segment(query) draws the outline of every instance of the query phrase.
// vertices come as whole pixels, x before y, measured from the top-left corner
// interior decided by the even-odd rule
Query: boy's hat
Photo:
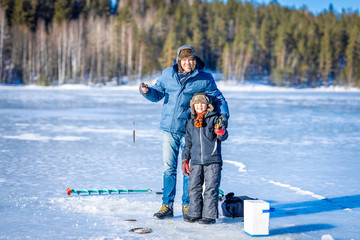
[[[194,115],[196,114],[196,112],[194,108],[194,104],[197,103],[203,103],[208,105],[208,107],[207,111],[210,112],[214,110],[214,108],[209,97],[203,92],[199,92],[201,93],[195,93],[193,97],[190,102],[191,113]]]

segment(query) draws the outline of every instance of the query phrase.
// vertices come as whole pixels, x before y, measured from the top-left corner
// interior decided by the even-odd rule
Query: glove
[[[228,116],[226,115],[220,115],[219,120],[219,121],[221,120],[220,124],[219,122],[220,126],[222,126],[226,129],[228,126]]]
[[[149,90],[148,87],[148,85],[142,82],[143,83],[140,83],[139,87],[140,93],[145,94],[147,94]]]
[[[183,173],[185,176],[189,176],[190,172],[189,165],[189,160],[185,159],[181,161],[183,162],[182,166],[182,169]]]
[[[215,127],[214,132],[216,134],[222,136],[226,133],[226,129],[222,126],[221,127],[217,129]]]
[[[222,136],[226,133],[227,120],[227,117],[225,115],[221,115],[218,120],[218,124],[217,122],[215,125],[214,133],[218,135]],[[225,122],[225,124],[223,123]],[[225,125],[226,125],[225,127],[224,125]]]

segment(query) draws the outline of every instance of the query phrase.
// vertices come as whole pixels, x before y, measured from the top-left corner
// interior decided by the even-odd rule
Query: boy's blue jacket
[[[195,56],[197,67],[186,79],[182,85],[178,75],[178,66],[175,59],[173,66],[168,68],[164,69],[161,75],[155,84],[151,87],[149,87],[149,91],[145,95],[140,91],[144,97],[153,102],[157,102],[164,98],[160,127],[162,130],[178,134],[185,134],[185,129],[186,123],[190,116],[190,101],[194,94],[198,92],[205,92],[209,98],[211,98],[213,104],[216,112],[229,117],[229,112],[227,103],[221,92],[218,89],[212,75],[204,70],[205,65],[201,59]],[[178,54],[181,49],[179,47]]]

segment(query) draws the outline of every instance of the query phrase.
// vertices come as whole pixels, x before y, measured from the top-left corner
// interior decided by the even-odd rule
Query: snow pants
[[[215,164],[203,165],[190,165],[189,188],[188,186],[189,196],[189,203],[188,216],[198,218],[203,218],[216,219],[218,216],[218,207],[219,189],[221,177],[221,168],[222,168],[220,164],[214,163]],[[204,194],[203,191],[203,185],[205,185],[204,188]]]

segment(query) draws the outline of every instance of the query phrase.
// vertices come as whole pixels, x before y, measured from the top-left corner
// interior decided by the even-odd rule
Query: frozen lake
[[[152,215],[161,207],[161,195],[151,194],[131,194],[92,196],[66,196],[67,187],[79,189],[108,188],[148,189],[162,191],[162,132],[159,128],[159,123],[162,103],[152,103],[143,98],[134,87],[105,88],[101,89],[86,88],[82,89],[0,87],[0,239],[217,239],[224,238],[239,239],[254,239],[244,233],[242,219],[230,219],[220,216],[215,225],[207,226],[182,222],[180,201],[181,191],[179,187],[175,208],[175,219],[165,221],[153,220]],[[229,138],[223,145],[223,166],[221,188],[226,193],[233,191],[237,195],[246,195],[268,201],[275,210],[270,217],[270,236],[262,239],[360,239],[360,91],[343,92],[304,90],[251,90],[239,88],[223,87],[222,91],[229,104],[231,116],[229,124]],[[133,227],[150,227],[154,232],[143,235],[127,232]],[[133,142],[133,121],[136,129],[136,142]],[[132,218],[138,220],[134,222],[124,221]]]

